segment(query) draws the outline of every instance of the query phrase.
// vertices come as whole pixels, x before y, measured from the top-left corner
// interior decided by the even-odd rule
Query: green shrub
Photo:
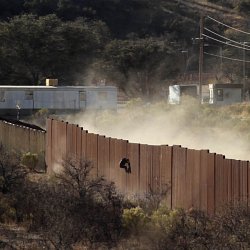
[[[124,228],[130,232],[131,232],[138,235],[142,230],[147,225],[148,219],[147,215],[144,213],[143,209],[137,206],[137,207],[132,208],[128,209],[124,209],[123,214],[123,224]]]
[[[24,166],[28,167],[30,170],[34,171],[36,169],[38,162],[38,154],[33,153],[29,152],[22,154],[21,162]]]

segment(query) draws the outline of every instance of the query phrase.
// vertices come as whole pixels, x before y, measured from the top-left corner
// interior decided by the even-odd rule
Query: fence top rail
[[[42,132],[46,132],[47,131],[38,126],[33,124],[31,124],[17,120],[4,118],[2,117],[0,117],[0,122],[2,122],[6,123],[20,127],[23,127],[29,129],[38,131]]]
[[[120,140],[130,144],[137,144],[143,147],[144,146],[151,147],[152,146],[166,147],[173,148],[173,150],[179,149],[186,150],[194,150],[209,154],[210,155],[214,155],[215,159],[217,157],[222,158],[222,160],[229,160],[234,161],[245,162],[250,163],[248,162],[250,161],[246,160],[230,159],[225,157],[225,155],[217,153],[212,152],[211,153],[209,149],[195,149],[184,147],[181,145],[172,145],[172,146],[167,144],[157,145],[153,145],[137,143],[133,143],[128,140],[127,140],[120,138],[116,138],[108,137],[104,135],[97,134],[89,132],[89,131],[84,129],[83,127],[79,127],[80,126],[78,124],[74,124],[67,122],[66,121],[48,117],[47,120],[59,122],[69,125],[77,126],[77,127],[81,128],[81,130],[89,134],[94,134],[97,136],[103,137],[107,139],[109,139]]]

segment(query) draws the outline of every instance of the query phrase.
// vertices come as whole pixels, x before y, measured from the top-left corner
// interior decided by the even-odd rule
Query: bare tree
[[[22,165],[20,163],[20,154],[14,151],[9,151],[2,145],[0,145],[0,192],[5,193],[11,192],[15,188],[22,182],[23,182],[28,172],[26,168]]]
[[[115,245],[121,235],[122,225],[122,198],[116,191],[114,184],[106,182],[102,177],[98,178],[94,178],[91,174],[92,165],[89,161],[73,159],[72,158],[64,161],[62,172],[51,179],[37,183],[33,182],[27,182],[18,200],[18,209],[22,215],[30,220],[30,230],[38,232],[42,234],[44,238],[48,240],[54,249],[72,249],[73,244],[82,244],[94,248],[100,245],[105,246],[111,246]]]

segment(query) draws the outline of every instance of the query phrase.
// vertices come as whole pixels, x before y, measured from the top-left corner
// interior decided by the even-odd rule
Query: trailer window
[[[0,102],[5,102],[5,92],[4,91],[0,91]]]
[[[223,89],[217,89],[217,101],[223,101]]]
[[[79,97],[80,101],[86,101],[86,92],[84,91],[80,91],[79,93]]]
[[[30,91],[25,91],[25,100],[33,100],[33,91],[32,91],[28,90]]]

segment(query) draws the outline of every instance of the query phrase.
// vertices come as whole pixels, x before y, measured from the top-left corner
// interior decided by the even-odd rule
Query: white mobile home
[[[242,102],[242,95],[243,85],[241,84],[209,84],[209,102],[210,104],[223,105],[227,105],[235,103]]]
[[[181,100],[183,96],[189,96],[195,98],[199,97],[198,96],[198,86],[194,84],[182,84],[178,85],[173,85],[169,86],[169,91],[168,102],[171,104],[177,104],[181,103]]]
[[[0,86],[0,115],[15,113],[17,109],[21,109],[23,114],[32,112],[33,111],[41,109],[46,109],[56,111],[71,111],[109,109],[116,110],[117,104],[117,88],[113,86]]]

